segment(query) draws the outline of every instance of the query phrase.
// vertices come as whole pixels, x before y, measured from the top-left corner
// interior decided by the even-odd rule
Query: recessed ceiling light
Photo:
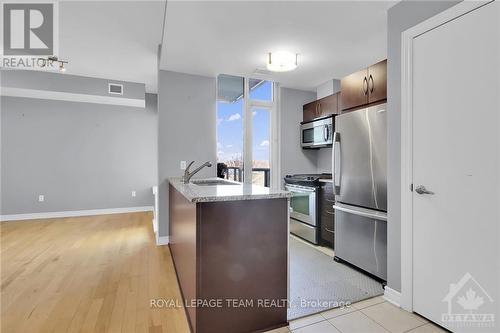
[[[285,72],[293,70],[297,67],[297,59],[298,55],[290,52],[280,51],[281,52],[270,53],[268,54],[267,67],[268,70],[276,72]]]

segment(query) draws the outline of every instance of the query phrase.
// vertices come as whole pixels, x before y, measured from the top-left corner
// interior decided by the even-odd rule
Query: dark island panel
[[[200,267],[199,296],[203,299],[224,299],[224,307],[220,309],[206,308],[199,309],[197,321],[200,328],[211,328],[205,332],[253,332],[286,325],[287,274],[288,261],[287,252],[288,239],[287,218],[287,198],[269,199],[200,203],[201,235],[199,245]],[[228,301],[231,305],[227,306]]]
[[[192,203],[181,193],[170,185],[170,245],[177,276],[184,300],[189,303],[186,309],[192,331],[198,333],[226,332],[237,333],[265,331],[287,325],[288,222],[288,198],[280,198]],[[193,307],[194,302],[200,302],[201,306]]]
[[[197,263],[196,244],[197,239],[196,216],[196,204],[190,202],[170,184],[169,189],[169,203],[170,209],[169,213],[170,227],[170,236],[169,245],[182,295],[184,300],[196,300],[197,296],[196,291]],[[196,328],[196,309],[193,307],[186,307],[187,315],[192,329]]]

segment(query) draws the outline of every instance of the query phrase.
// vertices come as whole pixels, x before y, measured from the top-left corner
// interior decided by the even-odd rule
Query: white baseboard
[[[385,300],[399,307],[400,307],[401,301],[401,293],[387,286],[385,286],[384,291],[384,296],[383,296]]]
[[[98,215],[113,214],[128,213],[148,211],[153,211],[153,206],[143,206],[139,207],[126,207],[122,208],[100,209],[73,211],[50,212],[21,214],[3,215],[0,216],[0,221],[14,221],[25,220],[38,219],[59,218],[70,217],[87,216]]]
[[[156,244],[157,246],[168,245],[169,243],[169,236],[156,236]]]

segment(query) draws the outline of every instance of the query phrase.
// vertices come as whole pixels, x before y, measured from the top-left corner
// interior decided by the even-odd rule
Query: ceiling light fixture
[[[276,72],[285,72],[293,70],[298,66],[297,62],[298,54],[294,54],[289,52],[281,51],[273,53],[271,52],[268,53],[267,68],[268,70]]]

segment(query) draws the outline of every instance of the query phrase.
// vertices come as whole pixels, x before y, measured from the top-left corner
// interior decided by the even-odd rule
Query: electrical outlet
[[[39,203],[40,202],[44,202],[44,195],[39,195],[38,198]]]
[[[181,170],[185,170],[187,166],[186,161],[180,161],[180,168]]]
[[[136,197],[136,191],[132,191],[131,194],[132,197]]]

